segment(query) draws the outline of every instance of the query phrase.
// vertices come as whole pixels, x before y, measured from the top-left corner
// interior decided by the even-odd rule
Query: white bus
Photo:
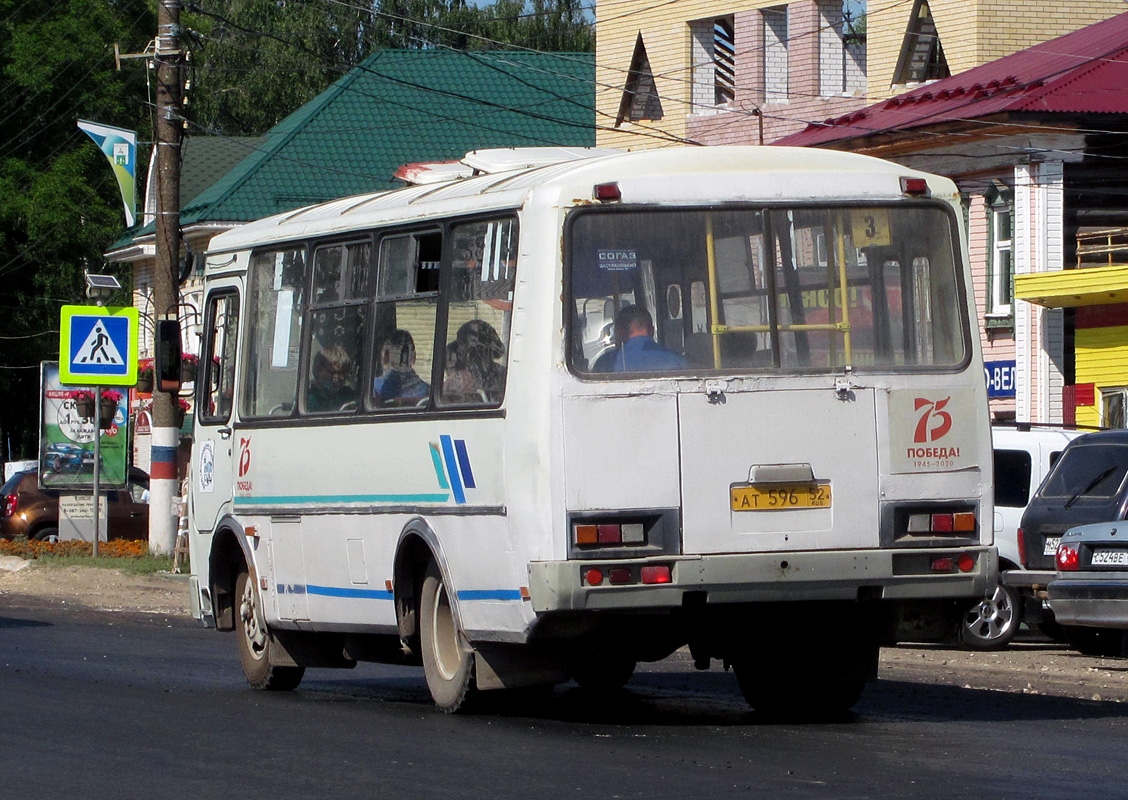
[[[420,663],[437,706],[454,711],[491,689],[553,685],[574,678],[583,688],[621,687],[640,661],[659,660],[687,645],[697,666],[730,665],[749,704],[770,712],[849,708],[875,673],[879,646],[903,637],[952,635],[961,610],[996,584],[997,556],[991,544],[991,438],[959,197],[951,181],[864,156],[788,148],[710,147],[630,152],[586,151],[540,167],[492,171],[488,164],[522,161],[521,151],[475,154],[476,175],[322,204],[251,223],[215,238],[206,257],[206,316],[189,483],[193,612],[204,624],[234,633],[249,683],[263,689],[293,689],[309,666],[350,666],[361,660]]]

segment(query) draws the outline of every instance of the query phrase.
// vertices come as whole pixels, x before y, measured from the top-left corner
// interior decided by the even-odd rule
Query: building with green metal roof
[[[247,155],[232,168],[181,206],[181,225],[188,248],[202,253],[212,235],[250,220],[341,197],[403,186],[393,178],[397,168],[411,162],[455,160],[471,150],[504,147],[556,146],[589,147],[595,144],[594,57],[591,53],[425,50],[385,50],[376,52],[318,96],[291,114],[252,145],[241,143]],[[151,223],[129,231],[106,253],[109,260],[142,264],[153,261],[154,229]]]

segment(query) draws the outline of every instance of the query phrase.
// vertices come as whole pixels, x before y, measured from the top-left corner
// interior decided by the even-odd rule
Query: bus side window
[[[293,411],[297,392],[299,355],[306,294],[306,253],[303,245],[284,249],[257,252],[253,255],[250,267],[249,316],[252,325],[247,341],[246,364],[241,404],[244,415],[249,417],[290,416]]]
[[[197,385],[201,400],[197,401],[197,409],[203,423],[223,424],[229,421],[234,393],[236,348],[238,329],[238,296],[231,291],[209,297],[206,313],[207,324],[204,357],[201,364],[202,373]]]
[[[411,409],[425,407],[430,400],[442,242],[441,231],[428,231],[384,237],[380,242],[373,342],[373,376],[368,402],[370,407],[381,409]]]
[[[518,248],[517,220],[507,219],[464,224],[452,227],[453,247],[444,358],[440,403],[445,406],[494,406],[501,402],[505,390],[506,366]]]
[[[310,328],[311,342],[308,372],[303,399],[303,411],[310,413],[339,413],[356,411],[359,407],[360,393],[361,357],[372,281],[371,244],[365,240],[320,247],[314,253]]]

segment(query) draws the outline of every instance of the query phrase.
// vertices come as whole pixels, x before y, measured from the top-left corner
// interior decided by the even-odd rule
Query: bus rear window
[[[571,282],[572,364],[577,373],[598,375],[633,372],[690,373],[760,371],[819,371],[874,368],[950,368],[962,364],[968,354],[951,226],[947,213],[935,207],[859,207],[708,211],[688,210],[578,213],[571,222],[569,253]]]

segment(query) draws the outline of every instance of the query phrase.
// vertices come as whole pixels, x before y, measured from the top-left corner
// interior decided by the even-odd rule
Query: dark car
[[[1069,443],[1024,512],[1019,532],[1019,555],[1026,572],[1009,572],[1004,576],[1010,584],[1022,577],[1024,591],[1040,599],[1048,599],[1047,587],[1056,576],[1055,558],[1063,534],[1072,527],[1113,520],[1125,520],[1128,507],[1128,429],[1088,433]],[[1044,630],[1053,634],[1055,620],[1049,615],[1042,621]]]
[[[1061,624],[1067,640],[1075,648],[1088,655],[1113,656],[1124,655],[1128,628],[1128,522],[1117,521],[1092,524],[1072,528],[1063,535],[1056,554],[1057,576],[1049,586],[1049,600],[1057,622]]]
[[[37,540],[48,540],[58,535],[59,517],[59,491],[54,489],[40,489],[37,470],[16,472],[0,489],[0,539],[11,539],[20,535]],[[148,535],[148,475],[141,470],[131,469],[127,488],[123,490],[110,490],[105,493],[107,504],[107,535],[109,539],[145,539]]]

